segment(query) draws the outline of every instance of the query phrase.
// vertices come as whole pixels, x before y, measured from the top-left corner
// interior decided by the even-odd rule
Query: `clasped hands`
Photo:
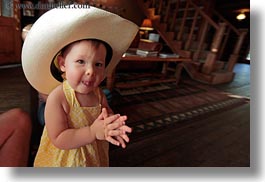
[[[120,114],[110,115],[108,113],[106,108],[103,108],[101,113],[98,117],[95,122],[99,122],[102,127],[104,132],[97,132],[96,134],[96,138],[100,140],[106,140],[111,143],[115,145],[120,146],[121,144],[122,148],[125,148],[126,147],[125,140],[128,144],[129,140],[129,138],[127,134],[132,132],[132,129],[125,124],[126,119],[127,121],[127,116],[121,116]]]

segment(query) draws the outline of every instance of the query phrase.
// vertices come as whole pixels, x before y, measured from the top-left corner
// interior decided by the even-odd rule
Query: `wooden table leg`
[[[167,74],[167,71],[169,62],[164,62],[163,65],[162,72],[161,73],[165,75]]]
[[[184,66],[182,63],[178,63],[180,64],[177,64],[175,75],[176,79],[176,84],[177,86],[180,80],[182,70]]]
[[[112,91],[114,86],[115,78],[115,69],[113,69],[113,70],[108,76],[107,74],[106,86],[108,90]]]

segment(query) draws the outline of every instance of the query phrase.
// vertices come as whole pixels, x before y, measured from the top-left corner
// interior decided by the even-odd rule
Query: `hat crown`
[[[35,89],[42,93],[49,94],[59,83],[52,75],[50,69],[51,62],[57,53],[65,46],[72,42],[83,39],[99,39],[109,44],[113,50],[113,55],[111,60],[106,69],[107,74],[117,65],[121,56],[127,49],[138,31],[138,26],[135,24],[115,14],[91,6],[82,8],[72,8],[76,5],[72,5],[67,8],[56,8],[49,11],[42,15],[33,25],[24,42],[22,50],[22,65],[26,78]]]

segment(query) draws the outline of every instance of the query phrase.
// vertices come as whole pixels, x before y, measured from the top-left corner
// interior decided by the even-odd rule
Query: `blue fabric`
[[[45,123],[44,117],[44,113],[46,102],[42,102],[44,103],[41,103],[38,109],[38,121],[43,127]]]
[[[109,92],[111,91],[107,89],[103,89],[103,92],[106,96],[108,102],[111,102],[112,96],[111,92]]]

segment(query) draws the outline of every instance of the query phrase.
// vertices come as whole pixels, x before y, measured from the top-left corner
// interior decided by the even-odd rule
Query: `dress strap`
[[[68,103],[72,106],[79,106],[80,108],[80,105],[77,99],[76,100],[75,92],[69,84],[67,80],[64,80],[63,83],[63,90],[66,97]],[[103,95],[101,94],[104,94],[102,90],[98,87],[94,90],[94,92],[98,98],[100,106],[101,104],[102,106],[102,97]]]
[[[71,86],[69,84],[67,80],[64,80],[63,83],[63,90],[67,101],[70,106],[79,106],[79,104],[76,100],[75,97],[75,93]]]

